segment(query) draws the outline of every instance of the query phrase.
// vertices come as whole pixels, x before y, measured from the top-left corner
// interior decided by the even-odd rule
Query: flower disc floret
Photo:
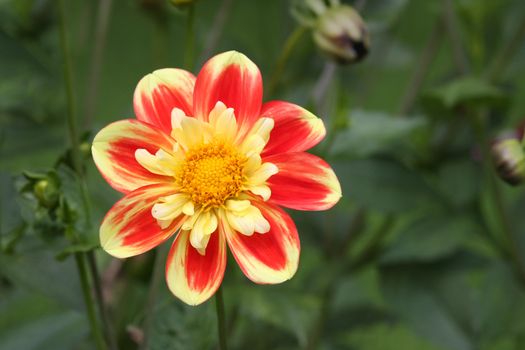
[[[230,146],[220,142],[214,142],[189,151],[183,164],[179,172],[176,177],[176,181],[179,186],[182,193],[187,193],[195,204],[200,205],[205,209],[224,205],[225,201],[230,198],[238,196],[241,191],[243,182],[243,167],[245,160],[237,151]]]

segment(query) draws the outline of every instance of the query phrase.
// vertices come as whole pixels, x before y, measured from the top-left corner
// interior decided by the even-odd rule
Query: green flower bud
[[[525,155],[522,144],[516,139],[508,139],[497,142],[493,147],[492,151],[494,163],[496,167],[497,172],[501,179],[511,185],[519,185],[525,181]]]
[[[79,145],[79,149],[81,154],[84,159],[87,159],[91,157],[91,144],[88,142],[83,142]]]
[[[313,32],[313,37],[315,42],[322,51],[339,63],[343,64],[357,62],[364,58],[367,54],[369,50],[369,36],[365,23],[357,11],[349,5],[339,5],[326,9],[319,17]]]
[[[174,6],[179,7],[186,6],[191,4],[196,1],[194,0],[169,0],[170,3]]]
[[[36,182],[33,187],[33,192],[38,201],[43,207],[50,208],[54,207],[57,203],[59,194],[56,184],[52,180],[46,179],[41,179]]]

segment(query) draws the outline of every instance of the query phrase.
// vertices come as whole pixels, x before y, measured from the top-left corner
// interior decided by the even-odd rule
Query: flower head
[[[493,145],[492,150],[493,160],[496,167],[496,171],[500,178],[509,184],[514,186],[522,184],[525,180],[525,154],[524,147],[518,139],[512,138],[499,141]]]
[[[351,6],[342,3],[338,0],[297,0],[293,3],[292,10],[293,16],[303,25],[312,28],[312,32],[314,41],[320,50],[338,63],[343,64],[355,63],[360,61],[368,54],[370,43],[369,33],[365,22],[357,11]]]
[[[188,304],[200,304],[212,296],[222,281],[226,264],[226,245],[230,248],[235,259],[247,277],[257,283],[279,283],[293,277],[298,265],[300,246],[296,228],[290,217],[280,206],[301,210],[323,210],[332,207],[341,197],[340,185],[330,166],[321,159],[304,151],[316,145],[326,134],[321,120],[297,105],[281,101],[262,102],[262,78],[256,65],[241,53],[230,51],[215,56],[205,64],[197,78],[187,71],[176,69],[160,69],[146,76],[139,82],[134,95],[134,107],[137,118],[115,122],[101,130],[93,141],[92,153],[97,167],[112,187],[126,195],[110,209],[103,221],[100,230],[101,245],[110,254],[122,258],[140,254],[162,243],[177,233],[168,257],[166,272],[167,283],[172,293]]]

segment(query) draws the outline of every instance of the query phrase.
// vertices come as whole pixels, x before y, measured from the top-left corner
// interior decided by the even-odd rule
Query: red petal
[[[229,246],[237,262],[244,273],[249,279],[257,283],[268,284],[280,283],[291,278],[296,272],[298,265],[300,250],[300,243],[295,225],[289,215],[279,208],[269,203],[253,200],[252,204],[260,209],[261,213],[269,222],[271,227],[269,232],[262,234],[258,233],[248,236],[242,234],[234,231],[227,225],[223,227]]]
[[[325,161],[318,157],[304,152],[299,152],[295,153],[285,153],[269,156],[264,158],[264,162],[269,162],[275,164],[279,169],[278,173],[269,178],[267,182],[271,190],[270,202],[290,208],[300,210],[325,210],[330,208],[337,203],[341,196],[341,188],[338,180],[335,174],[331,168]]]
[[[259,70],[255,64],[244,55],[235,51],[230,51],[214,56],[204,65],[197,78],[194,94],[194,115],[200,119],[207,120],[209,113],[218,101],[222,101],[227,107],[233,108],[239,125],[242,131],[246,132],[253,123],[259,118],[259,114],[262,102],[262,78]]]
[[[140,188],[128,194],[116,203],[109,211],[106,215],[100,227],[100,239],[103,249],[113,256],[121,258],[137,255],[145,252],[155,247],[163,242],[171,236],[181,225],[186,216],[182,215],[175,219],[168,228],[162,229],[153,217],[151,213],[152,206],[156,203],[159,197],[176,193],[174,187],[168,184],[156,184]]]
[[[270,117],[274,119],[275,125],[270,135],[270,138],[263,152],[263,155],[268,155],[280,153],[305,151],[318,144],[324,138],[326,131],[322,120],[303,108],[294,104],[282,101],[271,101],[264,104],[261,111],[261,116],[266,117]]]
[[[186,115],[191,116],[193,111],[193,92],[196,78],[193,74],[184,70],[180,69],[167,68],[154,71],[142,78],[135,89],[134,98],[134,108],[137,119],[159,127],[168,134],[171,132],[171,112],[173,108],[178,108],[184,111]]]
[[[172,293],[186,303],[190,305],[198,305],[210,298],[215,292],[221,284],[223,278],[226,265],[226,255],[225,242],[223,236],[217,231],[212,234],[206,248],[205,255],[201,255],[189,242],[190,231],[181,231],[175,240],[169,253],[166,268],[166,278],[168,286]]]
[[[154,154],[157,150],[162,148],[168,152],[171,152],[176,142],[161,131],[139,121],[130,119],[112,123],[100,131],[95,137],[92,146],[92,154],[95,162],[100,172],[111,186],[120,192],[127,193],[143,186],[155,183],[171,181],[172,179],[168,177],[151,173],[139,164],[135,158],[135,151],[140,148],[145,149]]]

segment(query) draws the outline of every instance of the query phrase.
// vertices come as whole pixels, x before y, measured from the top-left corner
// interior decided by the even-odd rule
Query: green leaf
[[[72,310],[67,310],[43,296],[19,291],[0,290],[3,296],[0,305],[0,348],[14,350],[48,350],[78,348],[83,349],[82,344],[88,332],[87,320],[82,314]]]
[[[340,343],[344,343],[346,348],[365,350],[428,350],[448,350],[447,348],[434,345],[427,340],[421,337],[402,324],[396,324],[392,325],[386,324],[381,324],[355,330],[345,334],[340,339]]]
[[[151,333],[150,341],[149,345],[152,350],[175,349],[173,350],[198,349],[211,349],[217,342],[217,331],[216,318],[214,305],[212,300],[198,307],[191,307],[172,300],[173,296],[168,296],[170,302],[161,308],[155,313]]]
[[[0,254],[0,275],[4,276],[18,288],[32,292],[36,294],[45,296],[69,308],[84,311],[82,295],[75,265],[72,259],[61,262],[59,262],[54,258],[55,254],[53,250],[42,245],[42,243],[32,237],[25,237],[24,241],[19,243],[17,247],[17,252],[11,255],[4,254]]]
[[[241,302],[240,308],[242,317],[246,317],[255,321],[262,322],[295,336],[297,343],[300,347],[304,347],[308,337],[308,332],[311,328],[314,317],[318,308],[319,304],[317,299],[303,293],[296,293],[283,290],[276,291],[275,288],[270,288],[240,288],[237,300]]]
[[[332,162],[336,173],[341,181],[343,193],[343,200],[368,208],[388,213],[403,213],[407,211],[429,207],[434,208],[442,205],[441,200],[418,173],[410,170],[396,161],[383,159],[368,159],[347,162],[337,161]]]
[[[454,216],[449,214],[428,216],[418,220],[402,230],[393,243],[389,245],[381,259],[382,263],[393,263],[419,261],[430,261],[450,255],[459,250],[466,241],[471,239],[475,239],[475,235],[479,229],[474,221],[468,217],[462,216]]]
[[[440,276],[438,272],[431,273],[426,269],[420,268],[416,270],[411,270],[401,265],[396,267],[382,270],[382,282],[385,299],[392,308],[402,319],[408,323],[415,332],[429,340],[433,343],[448,350],[474,350],[468,335],[465,331],[436,296],[432,286],[428,284],[428,280],[435,281]]]
[[[439,168],[436,178],[436,185],[442,194],[456,207],[464,207],[476,200],[481,185],[479,176],[478,175],[480,171],[479,167],[470,159],[463,159],[459,160],[448,161]]]
[[[93,242],[89,243],[82,243],[71,245],[67,247],[61,251],[56,255],[56,259],[60,261],[64,260],[70,255],[76,253],[83,253],[95,250],[99,248],[100,244],[97,242]]]
[[[426,121],[422,118],[418,117],[408,118],[400,118],[380,112],[373,112],[361,110],[352,111],[349,124],[351,124],[345,131],[338,134],[333,144],[331,153],[335,155],[348,155],[358,157],[362,157],[380,153],[390,153],[398,151],[399,147],[407,146],[408,139],[412,133],[426,125]]]
[[[499,106],[503,104],[507,101],[506,95],[497,87],[480,78],[474,77],[462,77],[440,87],[431,90],[424,95],[424,100],[429,106],[433,105],[439,107],[449,110],[453,109],[461,105],[468,105]]]

